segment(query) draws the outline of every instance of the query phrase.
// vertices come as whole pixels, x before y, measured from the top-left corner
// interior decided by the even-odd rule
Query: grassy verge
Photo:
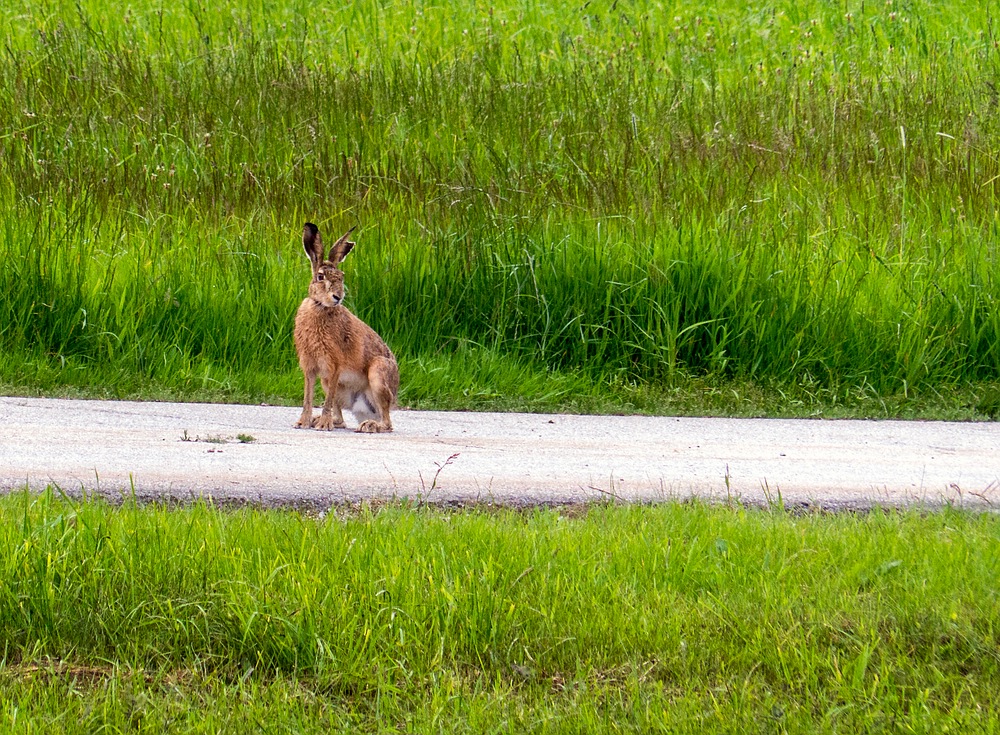
[[[884,396],[871,389],[852,385],[823,386],[811,381],[795,384],[687,376],[660,385],[594,380],[580,373],[535,369],[487,353],[470,358],[403,361],[403,372],[411,382],[400,389],[400,405],[413,409],[550,412],[748,417],[814,418],[870,418],[969,421],[995,420],[1000,414],[1000,387],[994,382],[930,387]],[[56,368],[33,369],[38,365],[27,357],[11,371],[20,374],[27,365],[32,378],[0,383],[1,394],[66,398],[265,404],[295,406],[301,403],[301,373],[295,368],[284,374],[227,374],[218,380],[158,381],[136,375],[101,377],[106,371],[70,376]]]
[[[989,9],[946,3],[777,3],[761,9],[734,2],[670,6],[638,0],[573,4],[514,1],[446,8],[415,2],[363,2],[311,11],[288,0],[247,11],[240,3],[167,7],[152,0],[52,0],[12,5],[0,11],[7,46],[0,58],[0,314],[0,381],[16,390],[75,390],[147,397],[172,395],[294,402],[298,388],[289,325],[309,275],[297,241],[303,219],[314,219],[332,236],[360,222],[359,247],[346,264],[353,308],[385,336],[402,360],[404,403],[432,406],[507,406],[602,410],[725,410],[734,401],[703,401],[703,384],[767,397],[736,412],[796,414],[799,401],[814,400],[818,412],[982,417],[995,414],[1000,355],[997,249],[1000,129],[995,112],[1000,50]]]
[[[636,508],[595,506],[568,516],[553,511],[448,513],[393,507],[315,518],[285,512],[222,511],[203,505],[179,509],[71,503],[49,493],[0,499],[0,637],[4,642],[0,681],[2,715],[26,731],[234,731],[597,732],[883,732],[995,731],[1000,677],[997,649],[1000,522],[993,515],[952,511],[800,516],[693,504]]]

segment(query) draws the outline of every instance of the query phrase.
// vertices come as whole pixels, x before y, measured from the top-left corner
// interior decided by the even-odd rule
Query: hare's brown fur
[[[300,305],[295,319],[294,342],[305,381],[302,413],[295,427],[326,430],[345,427],[342,410],[350,410],[361,421],[357,432],[370,433],[393,431],[389,410],[395,405],[399,384],[399,371],[394,355],[377,333],[342,305],[344,294],[343,273],[338,266],[355,245],[347,239],[350,232],[341,237],[330,250],[329,259],[324,260],[322,243],[317,226],[307,222],[303,236],[303,245],[312,265],[313,277],[309,287],[309,295]],[[326,398],[320,416],[313,418],[313,397],[317,377],[320,381]]]

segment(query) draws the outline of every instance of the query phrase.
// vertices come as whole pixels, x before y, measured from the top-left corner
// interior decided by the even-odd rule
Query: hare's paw
[[[373,420],[367,420],[362,422],[356,431],[356,433],[384,433],[391,432],[392,428],[391,424],[383,424]]]
[[[312,421],[312,427],[318,430],[325,430],[327,431],[338,428],[346,428],[346,425],[342,419],[338,421],[331,415],[322,414]]]
[[[299,419],[294,425],[295,428],[310,428],[313,424],[313,420],[310,414],[303,414]]]

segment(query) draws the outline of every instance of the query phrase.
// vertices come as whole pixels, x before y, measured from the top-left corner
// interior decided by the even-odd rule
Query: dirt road
[[[434,503],[489,502],[516,505],[579,502],[606,499],[649,501],[695,496],[758,503],[772,501],[835,508],[914,503],[1000,507],[1000,423],[732,419],[467,413],[400,411],[394,415],[396,432],[386,435],[358,435],[349,431],[322,432],[292,428],[300,409],[282,407],[0,398],[0,489],[41,488],[54,482],[66,492],[96,491],[115,499],[132,492],[141,499],[189,499],[206,494],[220,501],[317,508],[372,498],[421,498]]]

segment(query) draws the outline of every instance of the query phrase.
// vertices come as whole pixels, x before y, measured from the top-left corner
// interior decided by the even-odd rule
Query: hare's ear
[[[311,222],[307,222],[304,227],[303,234],[303,247],[307,256],[311,262],[313,271],[316,272],[323,261],[323,243],[317,226]]]
[[[353,227],[345,233],[331,248],[329,256],[330,261],[336,264],[342,262],[355,246],[354,242],[348,240],[349,235],[357,228]]]

